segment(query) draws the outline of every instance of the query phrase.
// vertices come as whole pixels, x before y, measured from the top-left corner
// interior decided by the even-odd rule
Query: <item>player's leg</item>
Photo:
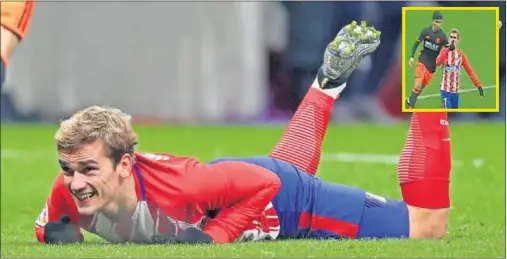
[[[423,82],[427,72],[427,70],[423,63],[418,62],[416,66],[416,70],[414,87],[413,87],[411,95],[406,100],[406,107],[409,108],[415,108],[418,96],[420,95],[424,87],[424,86]]]
[[[347,78],[365,56],[375,51],[379,44],[380,32],[375,31],[373,27],[367,27],[365,22],[360,26],[353,22],[340,30],[335,38],[327,47],[324,54],[324,62],[319,70],[315,80],[293,116],[280,140],[271,153],[271,157],[288,162],[300,169],[314,175],[317,171],[320,160],[322,144],[335,100],[345,88]]]
[[[451,159],[450,140],[447,115],[446,111],[432,113],[414,113],[412,117],[408,137],[400,157],[398,168],[398,175],[403,198],[408,207],[410,222],[410,238],[441,238],[446,234],[449,214],[450,200],[449,188],[450,182]]]
[[[454,109],[458,109],[459,107],[459,93],[453,93],[452,96],[453,101],[453,105],[452,108]]]
[[[450,109],[452,106],[452,101],[453,101],[449,92],[442,90],[441,89],[441,94],[442,108],[446,109]]]

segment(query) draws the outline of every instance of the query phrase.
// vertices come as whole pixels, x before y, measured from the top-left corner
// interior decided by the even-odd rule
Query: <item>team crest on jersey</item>
[[[440,38],[436,38],[436,40],[435,40],[437,44],[440,44],[441,40]]]
[[[43,227],[47,224],[48,220],[48,205],[46,204],[44,208],[35,222],[35,223],[37,227]]]
[[[445,67],[447,71],[452,72],[459,72],[460,69],[459,66],[455,65],[448,65]]]

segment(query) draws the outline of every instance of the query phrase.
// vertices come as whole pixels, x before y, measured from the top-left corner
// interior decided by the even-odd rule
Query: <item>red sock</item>
[[[281,139],[272,152],[270,156],[290,163],[302,170],[310,174],[315,175],[320,162],[323,141],[335,99],[325,93],[321,90],[311,86],[308,92],[299,106],[292,118]]]
[[[422,208],[434,209],[450,207],[450,196],[449,191],[451,163],[451,156],[450,143],[447,113],[437,112],[432,113],[414,113],[412,117],[409,133],[405,146],[401,154],[398,166],[398,175],[404,200],[409,205]]]

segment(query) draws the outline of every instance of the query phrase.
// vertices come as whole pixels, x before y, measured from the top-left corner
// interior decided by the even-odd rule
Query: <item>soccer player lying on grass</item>
[[[19,43],[24,37],[30,23],[31,19],[34,2],[32,1],[0,1],[1,22],[0,31],[1,42],[0,47],[1,45],[0,76],[0,89],[4,82],[7,64],[9,58]]]
[[[422,91],[432,80],[436,69],[436,58],[441,50],[448,42],[447,36],[441,28],[443,19],[443,14],[439,11],[434,11],[432,17],[433,21],[432,25],[423,29],[417,39],[412,48],[412,53],[408,63],[411,68],[413,66],[414,56],[420,43],[423,42],[423,48],[418,57],[418,62],[416,66],[415,83],[411,96],[406,99],[406,108],[414,108],[418,97]]]
[[[113,109],[93,107],[81,111],[62,123],[55,136],[62,170],[58,176],[46,205],[36,222],[36,235],[39,241],[52,244],[80,242],[84,239],[79,229],[84,229],[112,242],[169,243],[230,243],[236,241],[247,241],[298,238],[439,238],[445,236],[449,210],[449,193],[450,149],[446,113],[414,114],[406,146],[401,156],[399,172],[404,202],[376,196],[357,188],[325,182],[315,177],[321,154],[322,143],[334,102],[345,87],[345,81],[363,57],[375,50],[380,42],[378,33],[371,28],[354,30],[354,23],[339,32],[335,40],[326,47],[324,62],[315,81],[292,119],[281,140],[268,157],[234,158],[219,159],[205,164],[192,158],[161,154],[134,153],[137,138],[131,126],[129,116]]]
[[[459,97],[460,85],[461,67],[463,66],[475,86],[478,90],[481,97],[485,96],[484,94],[481,83],[474,71],[467,57],[463,51],[458,48],[460,34],[457,29],[452,29],[449,35],[450,41],[450,48],[443,48],[436,60],[437,66],[443,65],[443,71],[441,83],[441,95],[442,107],[448,109],[455,109],[459,108]]]

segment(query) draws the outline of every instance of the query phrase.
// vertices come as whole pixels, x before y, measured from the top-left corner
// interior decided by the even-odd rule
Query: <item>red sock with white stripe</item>
[[[281,139],[272,152],[270,156],[290,163],[302,170],[310,174],[315,175],[317,171],[320,161],[323,140],[326,132],[333,106],[340,93],[345,88],[346,84],[340,86],[332,89],[321,89],[318,85],[317,79],[315,80],[290,121]]]
[[[451,154],[448,121],[446,112],[435,112],[433,113],[414,113],[412,116],[408,137],[404,148],[401,154],[398,166],[398,175],[404,201],[409,205],[422,208],[435,209],[450,207],[450,196],[449,191],[451,163]]]

